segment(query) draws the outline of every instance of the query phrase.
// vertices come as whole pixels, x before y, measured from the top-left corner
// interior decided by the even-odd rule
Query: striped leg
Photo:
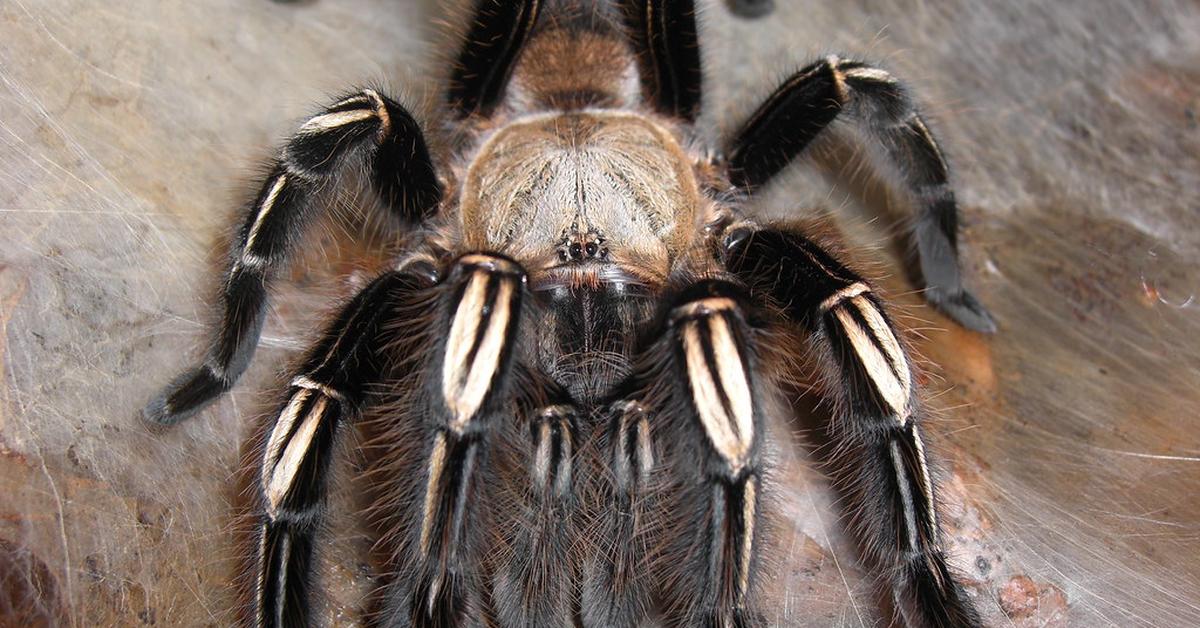
[[[996,330],[991,315],[962,285],[957,246],[957,203],[949,179],[947,162],[938,144],[902,85],[885,71],[859,63],[831,57],[804,68],[776,90],[743,127],[729,148],[729,172],[734,184],[750,190],[768,181],[803,151],[814,138],[829,126],[843,111],[850,113],[882,146],[918,206],[913,228],[920,268],[926,287],[926,298],[965,327],[987,333]]]
[[[936,511],[936,488],[929,469],[919,428],[920,412],[909,361],[881,304],[864,281],[802,235],[773,230],[751,232],[735,231],[727,241],[727,267],[765,296],[783,305],[787,314],[813,332],[812,341],[825,360],[826,379],[839,399],[832,432],[840,456],[848,456],[846,480],[860,514],[852,520],[869,558],[889,580],[897,603],[909,626],[969,627],[981,625],[975,610],[946,566]]]
[[[666,584],[665,603],[672,625],[740,628],[759,624],[751,596],[760,517],[762,420],[759,388],[755,379],[756,355],[746,314],[744,290],[720,280],[706,280],[686,288],[675,301],[667,319],[667,328],[647,355],[656,363],[643,375],[648,386],[637,395],[646,401],[656,421],[655,432],[671,446],[663,448],[663,468],[679,485],[668,492],[657,491],[670,520],[663,529],[672,535],[663,540],[670,554],[658,560],[668,570],[658,578]],[[626,447],[643,448],[629,440],[642,438],[642,428],[626,424]],[[631,460],[618,459],[618,472],[628,463],[644,463],[641,451]]]
[[[313,559],[313,537],[319,526],[333,444],[341,421],[355,417],[367,399],[368,387],[379,382],[383,365],[381,348],[385,341],[381,325],[395,312],[393,308],[425,285],[424,280],[412,275],[394,272],[382,275],[361,292],[344,309],[310,353],[292,381],[288,399],[268,429],[263,445],[260,480],[261,511],[257,533],[259,541],[248,624],[257,627],[306,625],[309,618],[310,565]]]
[[[494,415],[506,409],[510,366],[525,287],[525,273],[514,261],[490,254],[468,254],[459,258],[443,285],[447,318],[427,387],[430,392],[429,406],[417,413],[424,419],[421,431],[424,473],[411,492],[417,496],[408,531],[395,562],[402,567],[384,593],[380,619],[382,625],[444,627],[464,624],[478,610],[473,608],[486,584],[479,579],[481,555],[487,549],[484,522],[479,520],[480,505],[486,498],[480,471],[484,468],[490,427]]]
[[[320,206],[319,195],[333,183],[350,157],[369,156],[375,187],[396,216],[408,222],[426,217],[439,201],[441,190],[420,129],[410,114],[398,104],[371,89],[342,99],[302,125],[280,154],[238,232],[221,292],[223,317],[204,363],[182,374],[144,409],[146,419],[167,425],[189,417],[231,387],[245,370],[254,354],[266,311],[268,287],[273,275],[284,266]]]
[[[574,546],[579,533],[578,484],[582,478],[577,478],[576,457],[579,440],[579,413],[573,405],[561,404],[542,408],[530,420],[531,454],[528,461],[527,501],[521,508],[511,503],[500,506],[519,510],[505,554],[507,559],[495,578],[494,598],[499,626],[547,626],[566,625],[564,618],[572,616],[576,594],[574,583],[578,551]]]
[[[537,22],[543,0],[477,0],[471,28],[463,42],[447,96],[461,118],[476,113],[487,115],[501,99],[507,86],[513,70],[528,38]]]
[[[699,113],[702,85],[702,71],[695,6],[693,0],[621,0],[633,43],[638,51],[643,85],[650,98],[660,112],[693,122]]]
[[[658,531],[650,520],[656,515],[654,489],[651,475],[656,463],[652,438],[650,417],[641,403],[622,400],[609,406],[607,437],[603,450],[607,455],[611,481],[605,486],[603,508],[592,530],[599,551],[586,563],[582,588],[581,613],[584,626],[636,627],[650,608],[652,588],[648,586],[647,567],[654,561],[652,536]]]

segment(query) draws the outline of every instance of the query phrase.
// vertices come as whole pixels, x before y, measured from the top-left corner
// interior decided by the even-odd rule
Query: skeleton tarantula
[[[144,412],[151,421],[174,424],[233,387],[254,353],[266,310],[268,289],[342,172],[363,165],[384,206],[406,225],[403,255],[344,306],[297,367],[277,413],[262,426],[254,453],[253,536],[243,620],[254,626],[302,625],[311,619],[314,563],[332,451],[343,423],[359,423],[380,453],[369,474],[378,488],[371,511],[380,527],[385,567],[371,620],[385,626],[633,626],[651,621],[672,626],[751,626],[766,623],[758,589],[770,547],[764,519],[771,508],[765,421],[788,406],[779,393],[805,359],[814,364],[832,407],[830,434],[847,471],[840,478],[857,511],[851,525],[904,620],[910,626],[979,626],[980,620],[945,559],[910,360],[872,286],[794,226],[754,223],[740,211],[745,202],[838,118],[853,119],[879,144],[917,205],[914,234],[928,300],[967,327],[990,332],[992,319],[961,284],[956,245],[956,205],[942,153],[902,85],[884,70],[831,56],[803,68],[778,88],[728,142],[711,150],[695,130],[703,76],[692,1],[479,0],[445,94],[448,124],[424,131],[405,108],[376,89],[352,93],[305,122],[281,150],[237,234],[222,285],[223,317],[205,362],[177,378]]]

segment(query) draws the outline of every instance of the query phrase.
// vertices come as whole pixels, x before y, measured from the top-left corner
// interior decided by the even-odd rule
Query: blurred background
[[[951,550],[990,626],[1200,626],[1200,201],[1200,6],[1195,1],[778,0],[774,14],[749,21],[718,2],[701,2],[708,85],[703,119],[715,138],[734,129],[788,72],[829,51],[879,62],[912,84],[954,164],[969,284],[997,317],[1001,330],[989,338],[964,331],[924,305],[909,279],[894,235],[907,208],[854,148],[853,134],[832,137],[770,190],[756,210],[763,216],[833,216],[868,273],[881,282],[921,355],[932,418],[928,432],[945,463]],[[347,87],[377,82],[419,111],[433,103],[448,13],[434,1],[320,0],[287,5],[260,0],[0,0],[0,521],[0,626],[226,626],[235,558],[229,530],[239,443],[283,366],[334,302],[380,261],[357,241],[355,219],[319,230],[315,249],[282,284],[252,369],[233,392],[189,423],[156,433],[139,422],[140,408],[153,392],[199,353],[210,311],[214,255],[263,158],[313,108]],[[770,583],[770,622],[782,626],[880,626],[888,623],[840,523],[839,507],[799,424],[781,426],[778,576]],[[348,438],[321,577],[329,594],[323,611],[333,625],[356,625],[372,578],[364,557],[372,539],[353,514],[356,454]],[[349,210],[367,202],[351,193],[340,203]]]

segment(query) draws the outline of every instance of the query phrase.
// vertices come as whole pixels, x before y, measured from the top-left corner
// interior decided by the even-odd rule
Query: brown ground
[[[971,284],[998,317],[1002,330],[990,339],[964,332],[922,305],[898,267],[887,220],[871,223],[861,207],[902,206],[879,192],[837,141],[807,172],[799,168],[762,203],[765,215],[796,207],[843,208],[849,231],[921,340],[937,448],[950,460],[948,519],[957,563],[992,624],[1024,626],[1200,626],[1200,122],[1200,4],[1184,0],[853,1],[777,0],[782,7],[769,21],[737,21],[720,5],[709,6],[703,31],[713,87],[706,118],[729,131],[788,70],[825,51],[863,54],[913,81],[955,161]],[[352,252],[337,235],[321,241],[339,273],[317,264],[299,269],[272,314],[255,367],[237,390],[199,418],[167,433],[151,433],[136,418],[142,402],[192,355],[201,339],[210,252],[256,163],[317,102],[351,84],[384,80],[417,104],[424,98],[434,11],[397,0],[323,0],[287,7],[260,0],[6,0],[0,8],[0,538],[0,625],[224,625],[228,600],[231,484],[240,433],[274,371],[298,348],[332,296],[343,292]],[[780,459],[790,487],[780,496],[782,547],[772,623],[797,626],[878,625],[879,608],[841,530],[828,487],[803,447]],[[349,515],[336,517],[326,578],[334,624],[352,624],[358,617],[364,535]]]

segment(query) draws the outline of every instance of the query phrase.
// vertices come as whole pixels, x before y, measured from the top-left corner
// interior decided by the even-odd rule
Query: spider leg
[[[319,194],[333,183],[350,157],[368,156],[375,188],[396,216],[406,221],[420,220],[432,212],[440,199],[441,189],[420,128],[411,115],[397,103],[373,90],[365,90],[338,101],[307,121],[283,148],[237,234],[221,291],[223,315],[205,362],[179,376],[145,407],[144,417],[158,423],[171,424],[190,416],[233,386],[253,357],[265,316],[269,285],[274,274],[282,269],[320,206]]]
[[[506,414],[513,351],[525,288],[525,273],[517,263],[498,255],[475,253],[460,257],[441,287],[443,314],[425,388],[423,406],[407,411],[421,421],[417,434],[422,469],[402,493],[415,496],[409,523],[402,526],[394,563],[403,566],[383,593],[380,623],[387,625],[412,626],[452,626],[468,620],[485,586],[479,575],[485,521],[480,521],[480,505],[486,501],[484,471],[492,423]]]
[[[584,478],[578,477],[577,458],[583,427],[579,410],[572,403],[559,403],[537,409],[529,423],[530,450],[526,459],[527,475],[519,478],[518,492],[510,494],[512,499],[498,500],[498,507],[514,518],[511,523],[500,523],[493,518],[492,524],[511,531],[502,541],[504,558],[494,579],[494,601],[499,624],[506,626],[546,626],[563,625],[575,612],[576,543],[579,521],[579,484]]]
[[[530,34],[537,22],[543,0],[477,0],[471,29],[465,37],[455,66],[447,96],[460,117],[466,117],[474,113],[488,114],[503,96],[514,66]]]
[[[635,48],[638,52],[644,88],[660,112],[691,122],[698,116],[701,101],[702,69],[696,18],[696,8],[692,0],[622,0],[621,4]]]
[[[602,484],[602,510],[590,527],[597,548],[604,548],[588,559],[583,572],[581,599],[581,616],[585,626],[636,626],[650,608],[652,590],[647,584],[646,566],[652,563],[655,555],[652,539],[657,533],[653,520],[657,510],[654,505],[656,486],[651,482],[656,460],[651,430],[651,417],[643,405],[634,401],[618,401],[606,408],[607,434],[601,450],[605,453],[610,472],[604,476],[611,480]]]
[[[887,72],[862,63],[830,57],[802,69],[780,87],[765,101],[738,133],[728,149],[728,169],[734,185],[751,190],[770,180],[799,154],[844,111],[849,113],[883,146],[918,206],[913,228],[921,273],[926,285],[926,299],[962,325],[975,331],[994,332],[996,323],[983,305],[963,287],[957,248],[957,202],[949,181],[948,166],[942,151],[903,85]]]
[[[761,295],[781,305],[786,315],[811,331],[811,342],[822,359],[826,379],[838,399],[831,434],[841,455],[850,456],[846,480],[859,512],[852,522],[871,560],[889,581],[898,606],[910,626],[972,627],[981,625],[974,608],[946,565],[937,516],[936,486],[929,469],[919,427],[921,416],[909,360],[880,302],[866,282],[801,234],[775,229],[735,229],[726,238],[726,267]]]
[[[313,538],[319,527],[326,490],[326,479],[339,423],[355,418],[368,400],[371,385],[380,383],[384,362],[381,350],[385,334],[382,323],[395,314],[396,306],[429,284],[424,276],[390,271],[373,281],[346,306],[307,355],[291,381],[287,400],[267,429],[262,448],[257,535],[258,544],[248,624],[260,627],[306,625],[309,618],[310,569],[314,553]]]
[[[659,561],[665,571],[656,579],[669,584],[663,594],[667,612],[679,625],[736,628],[760,624],[752,599],[756,553],[761,541],[759,532],[762,479],[763,390],[756,379],[757,354],[748,317],[747,293],[737,285],[720,279],[705,279],[687,286],[676,296],[653,344],[646,349],[632,397],[641,399],[656,421],[655,430],[671,447],[664,447],[662,466],[679,484],[670,491],[657,491],[670,520],[663,527],[668,554]],[[645,428],[634,416],[625,421],[626,451],[615,459],[617,484],[633,482],[633,473],[644,477],[647,451],[641,442]]]

